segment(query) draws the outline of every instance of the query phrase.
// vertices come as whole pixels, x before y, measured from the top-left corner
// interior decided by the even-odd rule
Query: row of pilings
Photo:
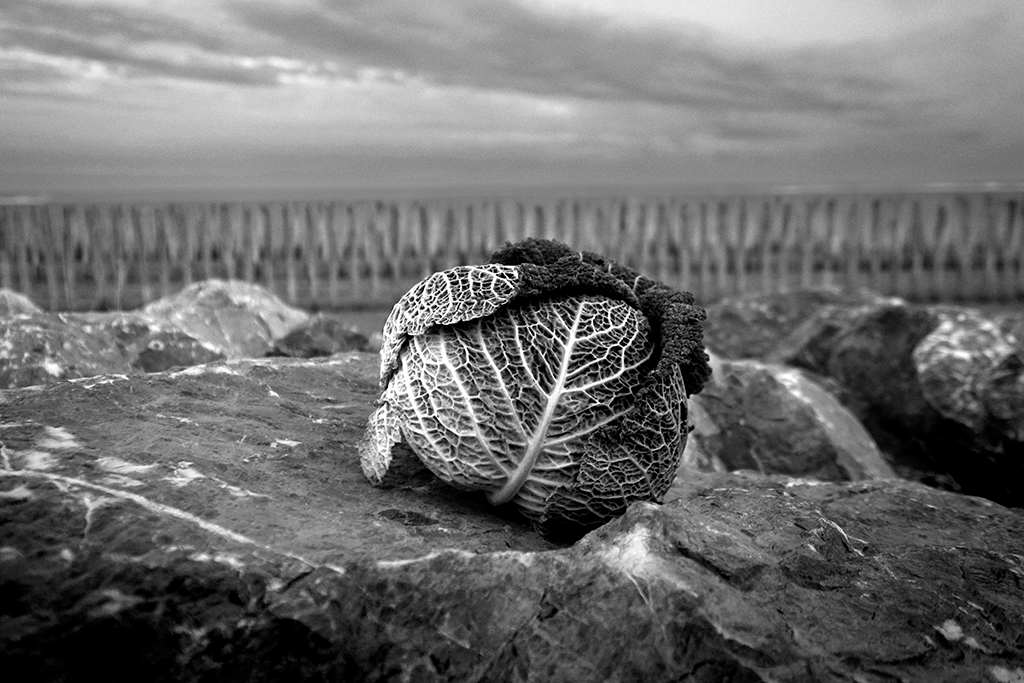
[[[411,284],[435,271],[462,264],[485,262],[496,247],[528,237],[553,238],[612,258],[707,301],[736,293],[781,291],[816,286],[865,287],[883,293],[924,301],[1024,301],[1024,192],[959,192],[955,193],[802,194],[690,197],[559,198],[552,199],[496,198],[431,200],[165,203],[44,203],[0,206],[0,286],[24,292],[49,310],[128,309],[206,278],[239,279],[264,285],[292,304],[315,310],[391,305]]]

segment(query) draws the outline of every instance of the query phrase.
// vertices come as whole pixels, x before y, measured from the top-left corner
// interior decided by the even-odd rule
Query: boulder
[[[1004,333],[1015,340],[1018,345],[1024,348],[1024,312],[1003,312],[994,314],[992,317]]]
[[[155,504],[173,506],[184,513],[224,523],[242,520],[238,527],[265,538],[265,542],[328,563],[377,553],[381,547],[389,547],[388,559],[413,557],[445,544],[470,550],[553,547],[503,510],[494,513],[482,498],[448,488],[415,462],[408,464],[406,479],[381,492],[366,483],[355,454],[378,388],[379,359],[375,354],[351,353],[315,361],[273,358],[219,362],[163,373],[106,375],[0,393],[1,439],[12,468],[37,471],[41,477],[91,482],[84,490],[102,493],[94,485],[142,495]],[[466,509],[480,513],[466,518]]]
[[[861,307],[845,316],[836,330],[831,327],[841,318],[824,316],[819,318],[821,334],[808,336],[813,353],[797,353],[782,360],[835,379],[844,389],[843,398],[872,434],[881,448],[889,453],[901,464],[918,465],[926,469],[935,467],[928,449],[919,439],[937,428],[940,417],[925,400],[911,356],[916,347],[939,323],[938,316],[921,307],[896,303],[870,307]]]
[[[856,418],[816,382],[799,369],[751,361],[721,361],[714,362],[712,380],[700,394],[691,399],[691,419],[693,426],[683,460],[695,468],[717,471],[747,469],[766,474],[783,474],[833,481],[849,481],[896,477],[872,439]]]
[[[707,317],[704,327],[704,336],[707,347],[725,358],[736,359],[763,359],[775,349],[776,344],[810,318],[817,315],[824,309],[834,308],[839,310],[894,301],[865,290],[848,290],[823,288],[757,295],[745,295],[725,298],[706,307]]]
[[[78,316],[89,321],[93,329],[111,333],[133,371],[142,372],[157,372],[177,367],[186,367],[224,359],[225,355],[207,343],[190,336],[167,321],[155,319],[136,312],[78,314]]]
[[[1024,506],[1024,391],[1024,347],[1008,330],[1007,324],[969,308],[890,303],[846,309],[825,308],[784,339],[767,355],[770,359],[800,367],[829,379],[831,392],[861,420],[900,475],[954,490],[985,496],[1008,505]]]
[[[1016,506],[1024,506],[1024,348],[1015,337],[1004,332],[996,322],[971,310],[941,314],[942,322],[915,347],[912,356],[923,396],[927,402],[949,425],[946,430],[958,438],[945,448],[949,468],[965,490]]]
[[[225,358],[223,354],[165,322],[157,321],[137,313],[52,314],[46,312],[0,320],[0,388],[22,387],[102,374],[159,371],[181,366],[195,365]]]
[[[288,339],[287,332],[307,319],[307,314],[286,306],[263,288],[245,283],[211,280],[193,285],[175,295],[154,302],[141,311],[105,313],[53,314],[41,312],[0,318],[0,387],[10,388],[107,373],[154,372],[177,367],[198,365],[227,357],[261,357],[271,350],[273,338],[287,338],[283,348],[299,354],[303,348],[326,348],[327,338],[314,332],[303,347],[303,335]],[[358,346],[366,339],[349,334],[350,346]]]
[[[120,350],[112,333],[68,314],[37,313],[0,319],[0,390],[108,373],[131,373],[130,364]]]
[[[2,320],[20,315],[30,315],[39,314],[43,312],[41,308],[34,303],[30,298],[22,294],[6,288],[0,288],[0,320]]]
[[[177,293],[152,302],[144,307],[141,313],[152,318],[169,322],[172,326],[205,343],[228,358],[260,357],[270,351],[273,340],[284,336],[294,327],[307,320],[309,314],[287,305],[261,286],[239,281],[226,281],[211,279],[189,285]]]
[[[286,335],[274,341],[271,354],[303,358],[332,355],[339,352],[372,350],[369,338],[346,322],[344,315],[325,314],[321,313],[314,316],[292,328]]]
[[[570,545],[555,545],[502,511],[414,471],[390,489],[375,489],[362,480],[356,448],[376,392],[377,356],[350,352],[319,360],[269,359],[221,362],[166,373],[97,377],[0,393],[0,668],[14,680],[470,680],[919,681],[1008,680],[1023,676],[1024,516],[988,501],[894,480],[837,484],[773,477],[681,471],[665,505],[635,504],[623,516]]]

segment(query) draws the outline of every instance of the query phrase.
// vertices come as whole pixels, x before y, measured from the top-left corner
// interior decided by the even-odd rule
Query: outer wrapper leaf
[[[396,366],[401,349],[408,338],[422,334],[432,327],[451,325],[487,316],[504,306],[518,293],[522,273],[518,267],[495,264],[478,266],[461,266],[433,274],[410,289],[394,307],[385,324],[382,335],[381,362],[381,386],[385,387]]]
[[[402,440],[400,416],[396,414],[388,401],[382,399],[370,417],[365,435],[359,446],[361,468],[366,478],[374,485],[381,485],[392,463],[392,448]]]

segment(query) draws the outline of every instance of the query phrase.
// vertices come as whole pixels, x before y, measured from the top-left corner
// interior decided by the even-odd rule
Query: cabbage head
[[[619,514],[633,501],[660,501],[672,483],[687,438],[687,397],[700,391],[711,374],[702,342],[704,311],[694,305],[692,294],[679,292],[594,254],[576,252],[558,242],[533,239],[499,249],[487,265],[456,267],[430,276],[409,290],[394,307],[383,330],[380,382],[383,390],[360,447],[362,470],[371,483],[382,484],[391,464],[394,447],[403,441],[437,477],[458,488],[482,491],[493,505],[513,504],[525,516],[544,528],[592,528]]]

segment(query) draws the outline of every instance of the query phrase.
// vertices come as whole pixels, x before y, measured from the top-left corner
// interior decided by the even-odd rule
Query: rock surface
[[[64,680],[765,681],[1024,681],[1024,514],[985,500],[891,479],[828,483],[771,476],[681,470],[663,506],[641,504],[580,540],[541,537],[510,512],[445,486],[408,457],[387,489],[369,487],[360,471],[356,449],[377,392],[378,356],[349,352],[318,360],[273,358],[219,362],[152,374],[136,374],[154,340],[203,344],[162,318],[122,314],[102,318],[45,316],[53,330],[38,337],[43,348],[63,344],[68,328],[104,342],[118,368],[108,374],[0,392],[0,670],[14,680]],[[822,316],[831,327],[822,335],[808,327],[815,351],[801,356],[868,416],[885,409],[943,430],[930,454],[941,460],[952,442],[964,464],[987,467],[970,448],[983,433],[990,448],[1015,444],[1020,366],[1012,325],[922,307],[858,303]],[[842,456],[838,446],[870,452],[848,417],[808,374],[762,363],[719,361],[713,387],[692,402],[718,430],[720,463],[756,444],[758,458],[788,467],[807,442],[838,449],[832,461],[805,456],[801,473],[846,478],[885,476],[884,466]],[[237,342],[262,325],[249,317],[206,313],[207,329]],[[698,423],[692,443],[713,443]],[[1015,487],[1012,470],[990,468]]]
[[[169,322],[187,334],[208,344],[229,358],[247,358],[264,356],[271,348],[273,340],[287,334],[291,329],[307,320],[309,314],[287,305],[268,291],[257,285],[239,281],[205,280],[186,287],[176,294],[155,301],[142,308],[142,314]]]
[[[42,309],[38,306],[28,297],[20,293],[4,288],[0,288],[0,320],[20,315],[29,315],[42,313]]]
[[[134,313],[70,314],[44,313],[21,315],[6,320],[0,319],[0,388],[15,388],[102,374],[161,371],[178,366],[196,365],[225,358],[222,353],[167,323]]]
[[[734,361],[720,360],[713,365],[714,371],[711,381],[700,394],[691,399],[691,420],[694,425],[683,460],[696,468],[716,471],[751,470],[766,474],[784,474],[833,481],[891,478],[896,476],[868,433],[856,418],[819,385],[798,369],[752,361]]]
[[[411,468],[411,480],[383,493],[366,484],[354,454],[377,391],[378,358],[371,354],[343,354],[320,362],[279,358],[216,363],[165,373],[99,376],[0,394],[0,407],[5,427],[0,432],[9,461],[49,474],[79,478],[144,494],[154,490],[156,502],[172,504],[191,514],[232,521],[238,515],[259,528],[269,524],[268,541],[287,550],[293,542],[319,544],[327,555],[312,554],[323,563],[377,552],[387,546],[392,559],[427,553],[439,543],[453,543],[468,550],[509,548],[512,532],[524,526],[493,514],[482,500],[472,496],[470,505],[483,519],[462,524],[447,506],[464,511],[466,495],[443,486],[421,468]],[[425,495],[438,502],[432,511],[406,515],[406,502]],[[56,434],[64,434],[68,445],[49,450],[45,444],[65,443]],[[461,546],[454,540],[463,534],[473,537]]]
[[[292,329],[307,322],[307,314],[287,306],[264,289],[246,283],[209,280],[191,286],[170,297],[154,302],[141,311],[105,313],[59,314],[31,311],[32,303],[20,295],[8,297],[19,314],[4,316],[0,311],[0,388],[12,388],[100,374],[165,371],[174,367],[193,366],[226,358],[261,357],[273,349],[280,336],[280,350],[288,355],[321,355],[330,350],[365,350],[370,342],[363,336],[342,330],[341,323],[306,326],[309,332],[288,336]]]
[[[22,315],[0,320],[0,390],[107,373],[127,373],[131,371],[130,363],[118,346],[113,333],[68,314],[40,314]]]
[[[726,298],[706,307],[705,342],[710,350],[727,359],[762,359],[768,356],[779,342],[809,319],[830,308],[841,310],[864,305],[876,305],[890,300],[868,291],[848,291],[836,289],[810,289],[790,292],[739,296]]]
[[[225,355],[211,345],[189,335],[168,322],[133,312],[121,313],[79,314],[79,318],[89,321],[93,329],[103,334],[113,334],[115,341],[132,370],[139,372],[157,372],[177,367],[186,367],[224,359]]]
[[[1024,675],[1024,516],[987,501],[898,481],[829,484],[750,475],[681,472],[665,506],[636,504],[621,518],[563,548],[484,503],[416,473],[393,489],[374,489],[362,481],[355,448],[376,391],[377,357],[355,353],[314,361],[271,359],[217,363],[167,373],[97,377],[0,393],[0,667],[17,680],[266,680],[567,681],[662,680],[739,681],[1008,680]]]
[[[769,357],[815,372],[835,382],[835,394],[861,420],[901,476],[990,498],[1009,505],[1024,506],[1024,354],[1024,346],[998,322],[970,309],[890,303],[846,309],[826,308],[777,345]]]
[[[326,356],[349,351],[372,351],[369,338],[354,328],[344,320],[344,316],[325,314],[320,313],[299,324],[273,343],[272,354],[303,358]]]

